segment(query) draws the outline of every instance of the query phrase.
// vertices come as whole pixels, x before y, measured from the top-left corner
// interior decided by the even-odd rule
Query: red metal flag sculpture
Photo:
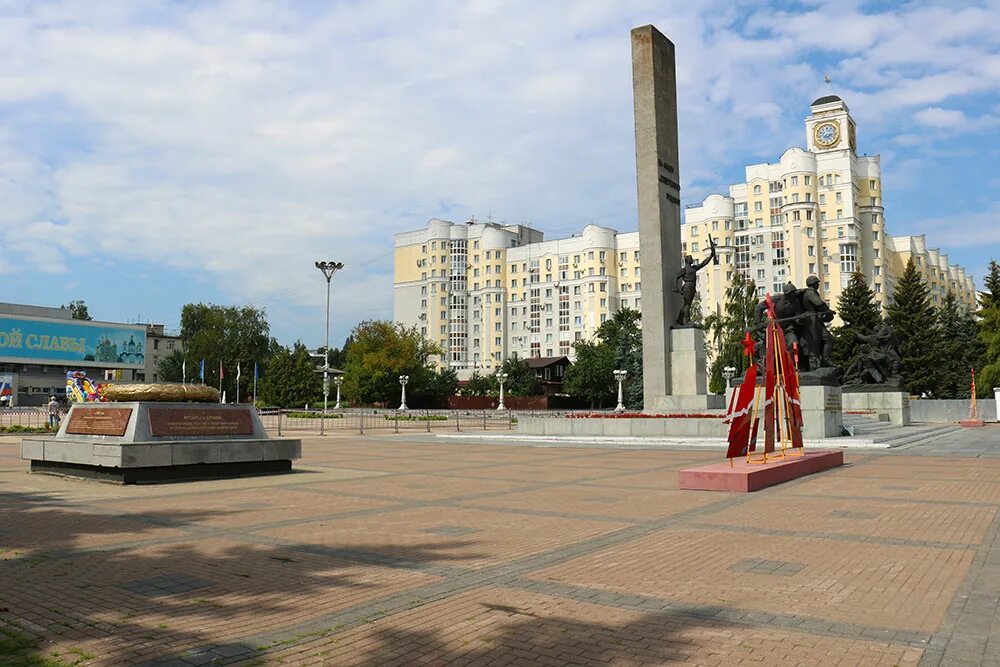
[[[793,356],[786,347],[784,333],[778,322],[773,303],[769,294],[765,299],[768,320],[764,339],[764,387],[756,385],[757,368],[753,363],[754,343],[748,331],[743,343],[745,352],[752,362],[743,383],[731,404],[727,419],[730,424],[727,453],[731,463],[734,457],[746,455],[748,463],[767,463],[768,453],[774,455],[776,442],[781,444],[777,458],[783,458],[790,449],[802,453],[802,417],[797,369]],[[762,393],[764,402],[764,450],[762,459],[753,460],[751,456],[756,450]]]

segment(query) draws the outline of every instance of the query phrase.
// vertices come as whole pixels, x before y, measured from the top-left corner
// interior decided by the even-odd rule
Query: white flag
[[[186,359],[182,361],[182,382],[186,381]]]
[[[238,361],[237,376],[237,383],[239,382],[241,375],[240,363]]]

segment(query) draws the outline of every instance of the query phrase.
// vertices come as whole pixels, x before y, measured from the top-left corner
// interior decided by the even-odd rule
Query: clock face
[[[826,122],[817,126],[815,130],[815,135],[816,143],[821,146],[826,147],[834,145],[839,140],[839,128],[837,124],[830,122]]]

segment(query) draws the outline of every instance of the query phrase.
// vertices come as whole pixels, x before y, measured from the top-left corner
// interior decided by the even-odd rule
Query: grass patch
[[[308,412],[291,412],[286,415],[287,418],[306,419],[319,419],[323,416],[322,413]],[[344,415],[337,413],[328,413],[326,416],[327,419],[342,419]]]
[[[43,433],[49,430],[44,427],[25,426],[17,424],[0,427],[0,433]]]
[[[448,417],[445,415],[416,415],[408,414],[402,415],[384,415],[384,419],[388,421],[447,421]]]
[[[0,625],[0,663],[6,667],[65,667],[67,663],[45,657],[38,652],[39,641],[30,637],[7,626]]]

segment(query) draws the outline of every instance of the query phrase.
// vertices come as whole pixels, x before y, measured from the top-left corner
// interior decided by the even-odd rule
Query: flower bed
[[[712,419],[724,419],[726,415],[722,414],[690,413],[674,413],[660,414],[638,413],[576,413],[566,415],[567,418],[606,419],[640,419],[689,418]]]

